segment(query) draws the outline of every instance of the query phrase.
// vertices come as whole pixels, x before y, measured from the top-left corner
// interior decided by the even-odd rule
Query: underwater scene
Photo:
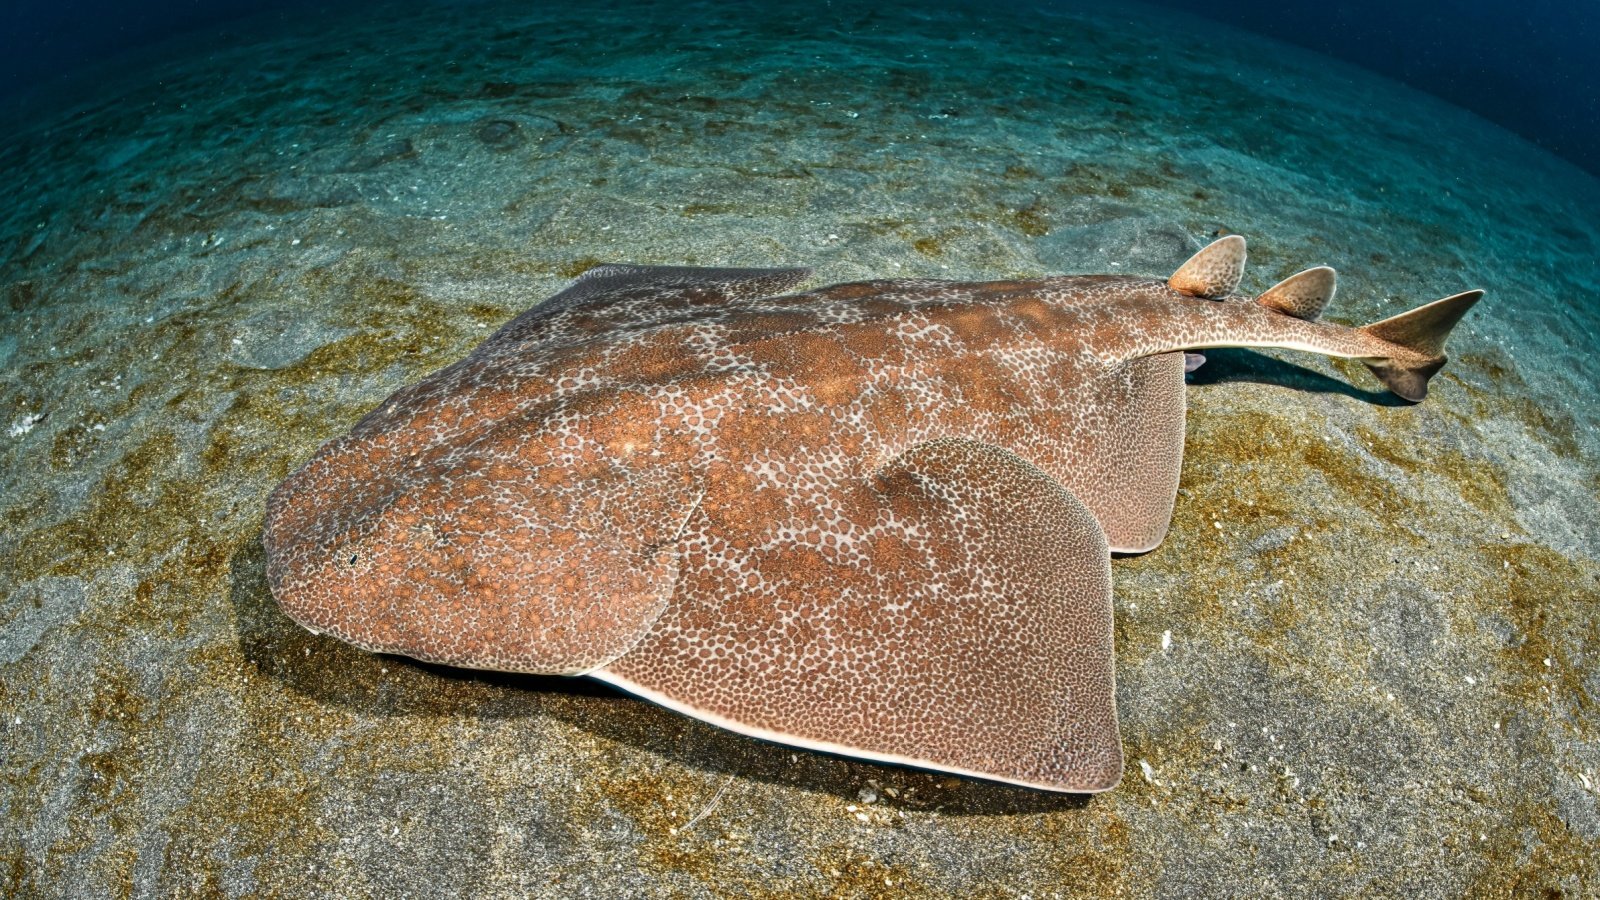
[[[1346,61],[1175,8],[1126,3],[487,2],[295,6],[138,45],[0,109],[0,824],[0,895],[23,897],[1594,897],[1600,894],[1600,190],[1591,158],[1563,158],[1475,112]]]

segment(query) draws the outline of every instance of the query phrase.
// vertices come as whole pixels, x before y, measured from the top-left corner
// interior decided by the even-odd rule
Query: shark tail
[[[1358,331],[1395,346],[1397,352],[1391,355],[1365,358],[1361,360],[1385,386],[1402,398],[1415,402],[1426,397],[1428,381],[1445,365],[1447,358],[1443,352],[1446,337],[1465,314],[1483,295],[1482,290],[1472,290],[1444,298],[1386,319],[1360,327]]]

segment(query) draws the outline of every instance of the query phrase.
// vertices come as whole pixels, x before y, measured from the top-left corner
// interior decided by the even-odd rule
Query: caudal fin
[[[1359,331],[1395,346],[1397,353],[1362,359],[1368,367],[1394,394],[1411,401],[1420,401],[1426,396],[1428,380],[1443,367],[1447,360],[1443,352],[1446,337],[1465,314],[1483,295],[1482,290],[1472,290],[1441,299],[1387,319],[1361,327]]]

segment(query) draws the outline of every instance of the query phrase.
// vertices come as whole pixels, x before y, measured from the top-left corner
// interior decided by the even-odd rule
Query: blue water
[[[1583,0],[1529,0],[1522,2],[1427,0],[1355,0],[1341,3],[1267,2],[1260,0],[1154,0],[1159,3],[1322,52],[1398,80],[1473,111],[1594,172],[1600,172],[1600,81],[1594,61],[1595,48],[1600,47],[1600,4]]]
[[[1578,0],[1532,0],[1528,2],[1359,0],[1343,3],[1248,0],[1153,0],[1158,3],[1321,52],[1393,78],[1466,108],[1593,172],[1600,173],[1600,72],[1593,60],[1594,48],[1600,45],[1600,4]],[[305,19],[372,5],[348,0],[148,0],[126,3],[109,0],[14,0],[0,32],[0,103],[63,79],[101,61],[182,33],[211,29],[222,44],[242,40],[274,22]],[[850,4],[795,10],[808,19],[849,18]],[[447,2],[471,16],[474,2]],[[241,29],[225,27],[249,19]]]

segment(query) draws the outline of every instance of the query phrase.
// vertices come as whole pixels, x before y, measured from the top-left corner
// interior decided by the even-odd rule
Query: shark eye
[[[359,553],[352,553],[347,560],[347,565],[352,566],[356,565],[359,559]]]

